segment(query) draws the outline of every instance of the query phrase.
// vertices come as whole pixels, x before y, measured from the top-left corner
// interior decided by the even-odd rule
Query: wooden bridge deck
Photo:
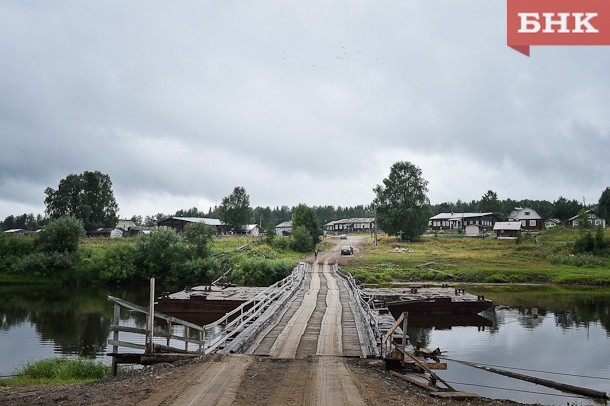
[[[362,327],[354,313],[356,304],[352,302],[349,290],[343,279],[336,276],[327,261],[323,264],[315,262],[307,274],[302,288],[284,308],[283,313],[272,327],[261,332],[255,341],[245,352],[252,354],[281,358],[304,358],[317,355],[328,355],[354,357],[367,357],[366,348],[362,341]]]

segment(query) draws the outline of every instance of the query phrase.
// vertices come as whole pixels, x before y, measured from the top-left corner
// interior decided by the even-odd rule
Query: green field
[[[371,240],[351,264],[345,267],[363,282],[380,284],[396,282],[429,281],[445,281],[479,283],[538,283],[600,285],[610,285],[610,258],[607,253],[594,255],[589,253],[573,254],[573,243],[580,235],[578,230],[558,229],[523,239],[518,243],[513,240],[497,240],[493,237],[481,238],[470,238],[454,235],[423,237],[420,242],[404,243],[392,237],[380,237],[378,247],[374,247]],[[606,229],[606,238],[610,235]]]

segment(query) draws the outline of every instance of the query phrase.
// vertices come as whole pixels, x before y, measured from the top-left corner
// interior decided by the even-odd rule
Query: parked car
[[[341,240],[346,240],[347,238],[348,237],[344,234],[341,234],[340,237]]]
[[[341,255],[353,255],[353,247],[349,246],[343,246],[340,251]]]

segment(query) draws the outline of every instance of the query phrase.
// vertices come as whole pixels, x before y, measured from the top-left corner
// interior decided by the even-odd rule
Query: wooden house
[[[515,208],[508,217],[509,222],[521,222],[521,229],[524,231],[539,231],[543,229],[545,224],[544,220],[534,209],[530,208]]]
[[[277,237],[278,236],[289,236],[291,235],[292,225],[292,221],[286,221],[279,224],[275,227]]]
[[[592,227],[597,227],[601,225],[604,229],[606,226],[606,220],[598,215],[595,211],[591,210],[587,210],[586,212],[588,224]],[[578,228],[580,224],[580,220],[579,215],[569,218],[568,221],[569,226],[573,228]]]
[[[157,222],[158,227],[164,227],[173,228],[178,233],[184,233],[185,228],[188,224],[199,223],[203,223],[213,227],[216,229],[216,233],[218,234],[222,233],[224,225],[219,219],[208,218],[186,217],[168,217]]]
[[[499,220],[499,216],[491,212],[479,213],[450,213],[441,213],[434,216],[429,219],[429,228],[434,231],[455,230],[459,230],[463,229],[469,225],[475,225],[490,228]]]
[[[522,228],[522,223],[517,221],[510,221],[506,222],[496,222],[493,229],[496,233],[497,239],[516,239],[521,232]]]
[[[347,219],[336,220],[325,224],[324,228],[327,233],[342,234],[356,232],[371,232],[374,228],[375,222],[375,218],[349,218]]]

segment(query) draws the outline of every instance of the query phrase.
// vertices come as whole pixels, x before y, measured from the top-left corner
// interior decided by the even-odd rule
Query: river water
[[[443,319],[410,319],[408,333],[412,342],[420,342],[428,348],[440,348],[448,358],[492,365],[512,371],[556,381],[610,392],[610,290],[571,290],[547,288],[518,288],[488,289],[471,286],[468,291],[492,299],[497,306],[483,314],[484,318],[447,320]],[[105,354],[110,350],[106,345],[113,309],[106,296],[112,295],[144,306],[148,305],[148,289],[63,288],[8,286],[0,286],[0,376],[10,375],[26,362],[53,356],[82,356],[99,359],[108,364],[112,361]],[[589,400],[567,395],[554,390],[483,371],[448,360],[448,370],[438,373],[457,389],[493,398],[514,400],[545,405],[594,404]],[[144,327],[145,321],[141,315],[128,313],[122,316],[122,324]],[[539,371],[555,372],[550,374]]]

